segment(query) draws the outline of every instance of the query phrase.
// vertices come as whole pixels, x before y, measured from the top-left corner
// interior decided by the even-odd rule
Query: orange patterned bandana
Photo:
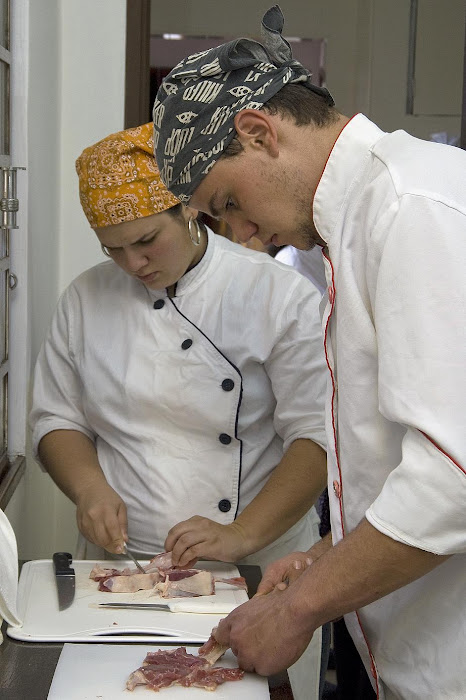
[[[93,229],[133,220],[162,212],[178,204],[179,200],[167,190],[161,180],[153,152],[153,124],[149,123],[138,127],[112,134],[92,146],[86,148],[76,162],[76,169],[78,174],[80,199],[85,215]]]

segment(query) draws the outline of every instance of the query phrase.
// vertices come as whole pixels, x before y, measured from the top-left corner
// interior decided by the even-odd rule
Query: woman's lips
[[[144,276],[137,275],[137,278],[144,283],[152,282],[155,278],[157,276],[158,272],[153,272],[149,274]]]

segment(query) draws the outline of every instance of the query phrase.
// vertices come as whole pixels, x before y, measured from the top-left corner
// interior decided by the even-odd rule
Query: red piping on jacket
[[[370,649],[369,643],[363,628],[358,611],[355,611],[356,616],[365,642],[368,650],[370,660],[371,668],[371,674],[375,681],[376,686],[377,700],[379,697],[378,671],[377,671],[374,657]]]
[[[324,343],[324,348],[327,366],[329,370],[332,383],[332,403],[331,407],[332,415],[332,422],[336,460],[340,481],[340,490],[339,503],[341,524],[343,537],[345,536],[345,531],[343,518],[342,503],[343,498],[342,489],[342,478],[341,469],[337,444],[337,439],[335,423],[334,401],[335,393],[335,384],[334,375],[329,362],[327,351],[327,342],[329,322],[334,309],[335,300],[334,271],[333,265],[331,259],[323,251],[322,254],[331,266],[332,274],[332,285],[330,289],[332,290],[331,309],[325,326]],[[358,623],[368,651],[371,667],[371,673],[375,681],[376,686],[377,700],[381,697],[379,693],[378,674],[376,668],[375,660],[370,648],[369,644],[360,619],[358,611],[355,611]]]
[[[464,468],[457,462],[444,450],[434,441],[431,437],[421,430],[419,432],[430,442],[434,445],[435,448],[443,454],[461,471],[466,475],[466,469]]]
[[[328,155],[318,182],[316,189],[317,190],[328,162],[332,153],[336,143],[341,135],[341,134],[348,125],[359,113],[355,113],[351,118],[350,117],[347,123],[342,127],[336,138]]]
[[[332,300],[329,293],[329,300],[331,304],[330,312],[326,323],[324,337],[324,348],[326,361],[330,374],[332,385],[332,397],[331,404],[332,422],[334,441],[334,446],[337,466],[340,482],[340,486],[339,503],[341,524],[343,537],[345,536],[345,531],[343,519],[342,504],[343,495],[341,489],[342,477],[337,442],[335,420],[334,401],[336,390],[334,375],[329,360],[327,350],[327,343],[329,322],[334,309],[335,299],[334,276],[334,272],[332,263],[329,257],[323,252],[322,254],[330,264],[332,272],[332,285],[330,289],[332,290]]]
[[[331,301],[329,291],[329,300],[331,304],[330,312],[326,323],[324,337],[324,348],[326,360],[332,383],[332,402],[331,406],[332,416],[332,422],[336,460],[340,481],[340,486],[339,503],[342,532],[344,538],[345,532],[342,507],[343,494],[342,491],[342,476],[338,449],[337,444],[337,438],[335,422],[334,401],[336,389],[334,375],[329,362],[327,351],[328,330],[330,319],[334,309],[335,299],[334,270],[331,259],[322,251],[323,255],[330,265],[332,273],[332,283],[331,287],[332,295]],[[375,681],[376,686],[377,700],[380,698],[380,690],[378,680],[378,673],[376,668],[375,659],[372,653],[365,633],[360,618],[358,611],[355,611],[356,617],[369,654],[372,675]],[[343,127],[334,143],[326,161],[323,171],[319,180],[319,184],[326,166],[337,140],[344,129],[356,115],[354,115]]]

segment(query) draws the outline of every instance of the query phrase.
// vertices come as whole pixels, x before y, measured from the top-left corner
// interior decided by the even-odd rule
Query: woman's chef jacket
[[[321,296],[317,289],[297,272],[262,253],[253,252],[208,231],[208,247],[202,260],[177,283],[175,298],[168,298],[165,291],[151,291],[108,260],[79,275],[62,296],[37,362],[31,418],[35,456],[40,439],[51,430],[64,429],[80,430],[95,442],[100,464],[108,481],[127,504],[131,548],[149,554],[161,550],[170,527],[198,513],[223,524],[231,523],[259,492],[289,445],[298,438],[309,438],[325,448],[324,405],[327,370],[324,358],[318,306]],[[308,542],[309,525],[304,525]]]
[[[465,423],[466,377],[465,271],[466,253],[466,155],[458,149],[418,140],[401,131],[387,135],[361,115],[355,116],[343,130],[329,158],[314,199],[314,219],[320,235],[327,242],[326,267],[329,294],[323,312],[326,354],[331,373],[327,418],[329,485],[333,538],[338,541],[366,516],[373,526],[391,538],[421,549],[452,557],[425,576],[359,611],[359,623],[355,614],[346,616],[347,624],[382,699],[441,700],[466,698],[466,434]]]

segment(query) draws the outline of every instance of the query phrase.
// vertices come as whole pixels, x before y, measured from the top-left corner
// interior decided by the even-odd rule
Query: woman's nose
[[[141,251],[139,251],[135,248],[127,247],[124,252],[126,268],[133,273],[137,272],[143,267],[147,264],[148,259],[146,255]]]

